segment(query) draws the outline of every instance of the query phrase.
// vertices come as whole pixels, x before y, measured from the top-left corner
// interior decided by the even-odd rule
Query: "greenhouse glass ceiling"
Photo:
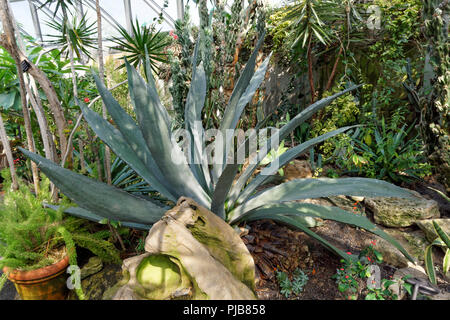
[[[118,36],[116,26],[120,25],[131,31],[131,21],[138,19],[139,23],[144,24],[153,24],[161,15],[163,19],[158,26],[162,31],[166,31],[173,30],[175,21],[183,15],[185,8],[189,9],[192,23],[197,24],[198,20],[197,7],[195,2],[187,0],[100,0],[99,2],[102,9],[103,25],[103,38],[106,40],[112,36]],[[56,3],[42,5],[47,1],[43,0],[10,0],[10,5],[16,20],[19,24],[19,27],[24,34],[31,36],[44,45],[50,39],[49,35],[55,34],[55,30],[48,26],[48,22],[53,20],[60,21],[60,11],[54,18],[54,12],[56,8]],[[70,14],[85,14],[89,22],[92,23],[96,21],[95,0],[74,0],[77,4],[77,11]],[[278,0],[271,0],[270,2],[274,4],[282,2]],[[247,0],[243,1],[247,4]]]

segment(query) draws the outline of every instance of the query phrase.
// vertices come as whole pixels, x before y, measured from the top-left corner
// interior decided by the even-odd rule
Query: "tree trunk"
[[[4,33],[0,35],[0,46],[4,47],[7,52],[12,56],[15,61],[26,61],[29,65],[28,73],[37,81],[47,97],[50,110],[53,115],[58,132],[60,148],[61,152],[67,148],[67,140],[65,135],[65,131],[67,128],[67,124],[65,118],[64,113],[55,90],[52,84],[44,73],[35,64],[28,60],[25,54],[20,50],[15,42],[11,43],[6,33],[6,28]],[[12,22],[9,15],[9,12],[6,0],[1,0],[1,7],[2,15],[5,15],[5,19]]]
[[[86,171],[85,161],[84,154],[84,142],[82,138],[78,138],[78,143],[79,151],[80,157],[79,155],[80,161],[81,172],[83,175]]]
[[[0,114],[0,138],[3,145],[3,148],[9,165],[11,176],[12,182],[12,186],[13,190],[17,190],[18,188],[18,184],[14,163],[14,161],[9,141],[6,132],[4,125],[3,119],[1,113]]]
[[[341,44],[339,52],[337,56],[331,73],[326,86],[325,91],[328,91],[331,87],[334,78],[336,73],[338,64],[340,60],[340,57],[343,51],[343,47]]]
[[[22,111],[24,119],[24,124],[26,132],[28,149],[32,152],[35,152],[35,148],[30,116],[28,110],[24,77],[21,64],[20,56],[17,54],[19,51],[16,41],[15,31],[7,0],[0,0],[0,17],[2,22],[4,33],[2,41],[15,53],[12,56],[15,62],[19,81],[22,106]],[[33,161],[32,164],[32,172],[35,192],[37,196],[39,192],[39,178],[37,166]]]
[[[104,73],[103,48],[102,41],[102,27],[101,10],[99,0],[96,0],[97,25],[98,43],[98,58],[97,56],[98,61],[99,73],[102,83],[104,83],[105,76]],[[111,154],[109,146],[105,146],[104,166],[105,170],[105,176],[108,184],[111,184]],[[105,104],[102,101],[102,114],[104,119],[107,120],[107,112]]]
[[[30,102],[35,113],[37,118],[41,133],[41,135],[44,146],[45,157],[50,160],[55,162],[56,156],[53,152],[54,149],[53,142],[51,139],[51,135],[47,120],[45,114],[39,95],[36,85],[33,79],[29,80],[25,74],[25,83]],[[51,182],[50,184],[52,200],[57,203],[58,197],[57,190],[54,184]],[[33,93],[29,85],[30,82],[35,94],[34,96]]]

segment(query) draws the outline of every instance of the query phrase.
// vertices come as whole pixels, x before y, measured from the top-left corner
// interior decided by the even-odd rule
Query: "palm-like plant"
[[[293,180],[261,191],[257,190],[282,167],[315,145],[350,128],[344,127],[315,138],[288,150],[275,159],[271,166],[263,169],[260,174],[253,177],[255,171],[274,145],[274,141],[281,141],[293,130],[338,97],[358,88],[354,86],[314,103],[285,124],[276,135],[271,136],[257,154],[256,164],[251,164],[237,176],[240,165],[231,160],[210,167],[202,155],[206,153],[202,140],[205,131],[199,124],[206,94],[206,77],[202,64],[196,65],[197,57],[194,53],[193,74],[185,108],[185,128],[190,136],[190,155],[194,161],[191,165],[184,161],[173,161],[185,158],[182,150],[173,138],[170,116],[159,100],[148,62],[148,82],[126,61],[130,94],[137,118],[137,123],[125,112],[96,75],[97,88],[117,128],[80,102],[84,117],[99,137],[122,159],[158,192],[169,200],[174,202],[181,196],[192,197],[198,204],[207,208],[231,224],[258,219],[271,219],[294,226],[313,237],[345,259],[351,257],[307,228],[306,217],[314,217],[335,220],[363,228],[388,240],[413,262],[408,253],[393,239],[365,218],[340,209],[299,202],[297,200],[338,195],[401,197],[413,197],[410,192],[383,181],[361,178],[329,179],[325,178]],[[106,218],[121,221],[123,225],[147,229],[161,217],[167,209],[151,199],[144,199],[63,168],[29,151],[21,149],[30,159],[38,163],[40,168],[55,184],[58,188],[80,206],[66,212],[96,221]],[[261,37],[238,81],[226,108],[220,131],[235,130],[244,109],[264,79],[270,56],[255,70],[258,52],[263,42]],[[235,156],[231,138],[227,139],[222,147],[214,141],[216,152],[222,150],[233,150],[228,156]],[[250,137],[237,148],[237,155],[247,149]]]
[[[136,68],[141,64],[146,64],[146,54],[148,54],[150,66],[153,71],[157,71],[157,63],[160,62],[167,63],[167,55],[163,49],[171,43],[161,32],[155,30],[153,26],[147,26],[141,25],[137,18],[134,24],[132,22],[132,35],[126,29],[121,26],[117,26],[117,30],[120,34],[120,37],[113,37],[112,41],[118,45],[114,48],[123,52],[130,63]],[[125,67],[125,62],[124,64],[119,67]]]
[[[90,23],[86,20],[86,15],[83,15],[79,21],[76,17],[73,17],[71,24],[55,21],[57,20],[47,22],[47,25],[59,33],[56,35],[47,35],[53,39],[48,41],[48,43],[57,47],[60,48],[60,51],[65,53],[66,59],[69,54],[68,49],[69,45],[73,51],[80,60],[82,52],[87,56],[92,59],[89,49],[96,49],[96,44],[97,42],[95,37],[96,33],[96,28],[95,26],[96,22]],[[69,44],[67,41],[69,39]]]
[[[47,0],[39,7],[42,8],[48,5],[55,3],[56,5],[54,12],[54,15],[55,17],[60,8],[63,12],[68,10],[71,7],[73,7],[76,1],[74,0]]]
[[[326,23],[335,19],[335,3],[327,0],[299,0],[287,10],[286,19],[293,22],[292,23],[295,33],[295,40],[292,46],[296,55],[306,47],[307,60],[308,64],[309,78],[311,93],[311,101],[314,102],[315,98],[315,90],[312,66],[313,62],[313,56],[312,52],[314,43],[318,41],[324,45],[327,45],[331,40],[332,34],[328,31],[329,27]]]

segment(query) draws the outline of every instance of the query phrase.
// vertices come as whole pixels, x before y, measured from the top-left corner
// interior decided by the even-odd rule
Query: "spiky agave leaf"
[[[161,103],[158,95],[151,81],[147,83],[131,65],[126,60],[131,101],[134,107],[137,118],[138,126],[144,138],[149,150],[167,182],[172,185],[177,197],[186,196],[190,197],[203,206],[209,209],[211,200],[209,196],[196,179],[187,163],[186,159],[181,149],[172,137],[168,112]]]
[[[104,218],[119,221],[125,221],[143,224],[152,224],[158,220],[166,212],[165,208],[136,196],[130,194],[120,189],[108,185],[61,167],[51,161],[29,151],[19,147],[20,151],[37,164],[44,174],[65,194],[82,208]]]
[[[265,190],[260,192],[245,202],[238,206],[230,212],[230,217],[236,219],[247,212],[256,208],[272,203],[279,203],[311,198],[316,198],[342,195],[372,197],[394,197],[411,198],[415,197],[411,192],[384,181],[366,178],[343,178],[339,179],[323,178],[310,178],[306,179],[296,179]]]
[[[332,220],[351,225],[364,229],[372,233],[377,235],[391,243],[411,261],[415,261],[402,246],[393,238],[370,222],[366,217],[354,214],[340,208],[319,205],[307,203],[293,202],[287,203],[278,203],[265,205],[255,209],[248,211],[243,215],[232,220],[231,223],[236,223],[243,220],[249,221],[261,219],[274,219],[282,222],[286,222],[286,218],[296,220],[296,227],[300,224],[304,224],[299,218],[309,217],[320,218],[326,220]],[[348,259],[348,254],[344,254],[341,250],[333,250],[344,258]],[[318,240],[322,242],[319,238]]]

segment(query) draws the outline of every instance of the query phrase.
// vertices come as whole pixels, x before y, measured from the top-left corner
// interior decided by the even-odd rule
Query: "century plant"
[[[260,219],[270,219],[290,225],[303,231],[346,260],[351,257],[309,229],[306,222],[314,218],[328,219],[350,224],[369,231],[389,241],[409,259],[413,260],[400,244],[365,218],[338,208],[298,202],[303,199],[344,195],[370,197],[414,197],[409,191],[380,180],[364,178],[331,179],[327,178],[297,179],[260,191],[262,186],[281,168],[316,145],[351,128],[344,127],[322,135],[291,148],[275,159],[258,174],[256,170],[272,149],[295,129],[337,98],[360,87],[354,85],[340,92],[316,102],[305,109],[280,128],[277,134],[270,136],[256,154],[247,152],[250,136],[243,142],[237,145],[237,152],[231,147],[234,139],[226,139],[224,144],[220,145],[217,139],[206,147],[214,146],[214,154],[223,154],[223,160],[210,166],[203,156],[207,151],[202,139],[205,133],[200,123],[206,94],[206,78],[202,63],[197,64],[196,49],[193,60],[193,74],[184,112],[185,128],[190,136],[188,140],[190,156],[194,161],[188,162],[171,129],[171,117],[160,101],[148,62],[146,72],[149,76],[147,82],[140,76],[139,72],[126,61],[129,90],[137,122],[122,108],[95,74],[98,90],[116,126],[111,124],[81,102],[79,104],[85,118],[95,132],[115,153],[166,199],[174,203],[182,196],[189,197],[231,224]],[[123,226],[146,229],[159,220],[168,208],[151,198],[139,197],[63,168],[34,153],[21,149],[23,153],[36,163],[61,191],[79,205],[65,211],[96,222],[105,218],[116,221],[121,221]],[[236,84],[225,110],[219,132],[236,132],[237,125],[245,108],[264,79],[270,55],[256,69],[256,60],[265,36],[261,36]],[[225,161],[242,153],[257,159],[243,167],[235,161]],[[256,128],[260,129],[265,126],[262,120]],[[227,155],[225,150],[234,150]]]

